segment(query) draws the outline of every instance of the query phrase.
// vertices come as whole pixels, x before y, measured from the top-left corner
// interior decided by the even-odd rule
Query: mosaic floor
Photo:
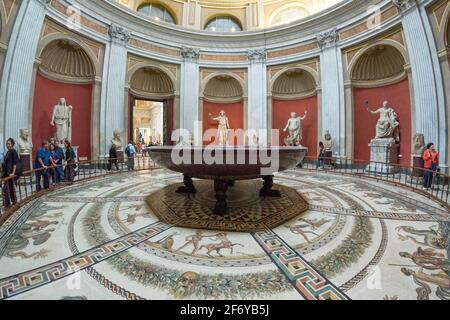
[[[0,229],[0,299],[291,299],[450,299],[450,215],[437,204],[410,191],[379,183],[334,175],[301,171],[289,171],[276,176],[275,183],[297,190],[309,203],[308,210],[280,226],[256,232],[234,232],[181,228],[160,221],[145,201],[149,194],[181,181],[180,175],[161,170],[145,173],[112,176],[65,188],[32,202],[15,213]]]

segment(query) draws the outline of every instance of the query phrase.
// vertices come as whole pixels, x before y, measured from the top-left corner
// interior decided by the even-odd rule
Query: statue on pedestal
[[[218,144],[222,146],[224,146],[228,145],[228,131],[230,127],[229,124],[228,118],[227,118],[224,110],[221,110],[219,116],[215,118],[213,118],[211,113],[209,113],[211,120],[219,122],[218,123],[218,135],[217,133],[218,139]]]
[[[417,156],[422,157],[424,151],[426,147],[425,145],[425,141],[424,134],[420,133],[416,133],[413,138],[413,144],[412,151],[412,155],[416,155]]]
[[[60,98],[59,104],[54,107],[52,117],[50,124],[56,128],[55,136],[58,141],[62,142],[66,139],[70,141],[71,139],[71,133],[72,111],[73,107],[66,104],[66,98]]]
[[[111,141],[112,146],[118,151],[122,150],[122,145],[121,132],[118,130],[114,130],[113,135],[113,139]]]
[[[19,154],[20,155],[27,155],[31,154],[33,146],[32,142],[30,141],[29,140],[29,130],[26,128],[22,129],[20,129],[20,136],[18,140]]]
[[[331,136],[330,132],[328,130],[325,132],[324,139],[324,143],[323,141],[324,147],[324,151],[327,152],[332,152],[333,146],[334,148],[334,143]]]
[[[377,123],[376,128],[376,135],[374,139],[395,139],[398,143],[400,139],[399,134],[399,125],[398,116],[394,109],[390,107],[388,101],[383,101],[383,106],[375,111],[372,111],[369,107],[369,103],[370,102],[366,101],[366,108],[369,113],[374,114],[380,114],[380,117]]]
[[[292,111],[291,116],[291,117],[288,121],[286,126],[283,130],[284,132],[289,131],[289,136],[284,140],[286,145],[289,146],[295,145],[299,145],[303,139],[302,132],[302,128],[301,121],[305,120],[307,115],[307,111],[306,110],[303,117],[297,117],[297,113]]]

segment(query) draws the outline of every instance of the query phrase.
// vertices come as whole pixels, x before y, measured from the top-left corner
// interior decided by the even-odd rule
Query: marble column
[[[336,44],[338,37],[338,32],[336,28],[316,35],[321,51],[320,59],[321,79],[321,123],[319,126],[324,131],[319,134],[321,138],[326,130],[329,131],[334,140],[334,148],[333,153],[337,152],[341,155],[345,155],[345,112],[343,92],[344,92],[342,66],[340,51]]]
[[[125,94],[124,90],[127,64],[127,46],[130,36],[130,32],[119,26],[115,25],[111,25],[109,31],[111,40],[106,48],[104,66],[104,76],[102,90],[101,117],[100,135],[101,146],[100,151],[102,155],[106,154],[109,149],[114,130],[120,130],[125,143],[127,133],[123,117],[124,112]]]
[[[446,128],[444,92],[442,81],[442,76],[439,67],[439,61],[437,52],[429,24],[426,15],[422,16],[421,11],[415,0],[392,0],[395,5],[399,8],[402,14],[402,22],[410,59],[414,92],[415,114],[414,120],[415,124],[415,131],[423,133],[427,141],[431,141],[435,143],[440,151],[441,161],[444,165],[447,151]]]
[[[260,130],[269,130],[268,123],[267,98],[267,78],[266,55],[266,51],[263,49],[259,49],[255,50],[249,50],[247,54],[250,63],[248,71],[248,95],[247,118],[247,129],[250,131],[256,131],[259,140],[259,144],[263,145],[267,144],[267,134],[263,134]]]
[[[31,128],[31,98],[34,91],[33,82],[33,71],[37,48],[45,16],[46,8],[50,1],[48,0],[30,0],[22,2],[13,28],[5,60],[1,82],[0,95],[0,140],[4,143],[5,139],[10,137],[17,138],[20,128]]]
[[[184,59],[181,67],[180,118],[180,128],[188,131],[193,134],[200,129],[195,125],[199,126],[198,122],[200,118],[199,111],[199,78],[200,76],[198,60],[200,53],[200,49],[184,47],[182,49],[182,55]],[[202,137],[194,136],[195,145],[202,143]],[[201,129],[199,133],[201,136]]]

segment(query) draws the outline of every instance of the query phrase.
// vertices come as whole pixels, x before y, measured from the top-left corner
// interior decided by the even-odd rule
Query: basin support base
[[[272,175],[270,176],[262,176],[262,178],[264,181],[264,183],[262,188],[260,191],[260,196],[263,197],[281,197],[282,195],[280,191],[278,190],[273,189],[273,180],[274,176]]]
[[[179,187],[176,191],[177,193],[188,194],[193,194],[197,193],[197,191],[193,183],[193,181],[191,177],[184,175],[183,181],[184,185],[184,186]]]
[[[226,215],[228,212],[228,208],[227,203],[226,201],[227,197],[226,193],[230,185],[230,181],[215,179],[214,182],[215,197],[217,201],[214,210],[214,214],[219,215]]]

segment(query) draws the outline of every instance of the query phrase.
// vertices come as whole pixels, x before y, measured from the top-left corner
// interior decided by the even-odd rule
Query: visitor
[[[54,144],[57,158],[56,163],[57,165],[55,169],[56,179],[57,183],[60,183],[64,181],[64,161],[65,157],[63,148],[60,145],[60,143],[57,139]]]
[[[69,140],[65,139],[64,142],[65,150],[65,164],[64,181],[70,183],[68,184],[72,184],[74,180],[76,167],[76,155],[74,149],[73,149]]]
[[[2,179],[10,178],[4,182],[2,188],[3,199],[3,203],[4,207],[8,208],[17,203],[17,200],[15,186],[15,181],[16,169],[19,162],[19,157],[17,152],[14,148],[15,142],[11,137],[6,141],[7,151],[4,156],[2,164]]]
[[[433,179],[434,172],[439,172],[440,168],[439,167],[439,153],[435,148],[434,143],[429,143],[426,148],[423,154],[424,166],[425,170],[424,175],[423,190],[428,191],[432,187]]]
[[[128,170],[130,171],[134,170],[134,159],[136,152],[136,150],[134,146],[132,141],[130,141],[130,142],[127,146],[125,152],[127,156],[127,162]]]
[[[48,190],[49,186],[49,176],[48,167],[50,164],[50,159],[49,142],[45,140],[42,142],[41,146],[37,151],[34,166],[36,170],[36,191],[42,191],[41,181],[43,178],[43,188]]]
[[[324,169],[325,153],[325,147],[323,142],[319,142],[319,149],[318,158],[317,169],[321,169],[322,170]]]
[[[108,171],[111,171],[112,169],[112,165],[114,164],[116,168],[117,171],[119,171],[118,162],[118,158],[117,153],[116,146],[113,144],[110,149],[109,152],[108,169],[107,167]]]
[[[58,157],[54,143],[50,143],[49,146],[50,157],[49,162],[49,166],[48,170],[49,176],[52,182],[52,184],[56,184],[57,182],[56,177],[57,157]]]

